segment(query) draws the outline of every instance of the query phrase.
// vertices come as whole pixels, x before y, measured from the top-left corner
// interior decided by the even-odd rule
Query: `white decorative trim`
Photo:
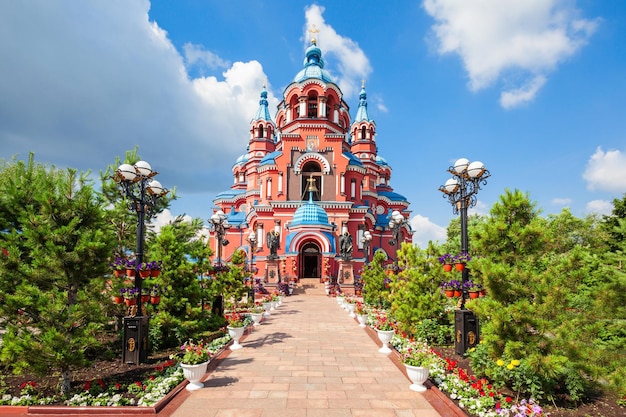
[[[328,161],[325,157],[318,153],[313,152],[309,152],[302,155],[298,158],[294,164],[294,171],[296,174],[300,174],[303,166],[307,161],[311,160],[315,160],[321,163],[324,167],[323,172],[325,174],[329,174],[331,169],[330,165]]]

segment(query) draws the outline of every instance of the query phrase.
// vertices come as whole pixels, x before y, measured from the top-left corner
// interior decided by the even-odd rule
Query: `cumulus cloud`
[[[553,205],[560,206],[564,206],[568,205],[572,203],[572,200],[569,198],[555,198],[551,200],[551,204]]]
[[[0,140],[4,157],[18,154],[22,160],[32,150],[37,160],[97,172],[115,162],[114,158],[137,146],[140,156],[160,172],[159,181],[168,188],[178,187],[178,194],[219,192],[230,185],[232,161],[246,149],[249,123],[258,106],[259,95],[266,76],[261,65],[257,61],[229,63],[202,46],[188,45],[184,48],[185,57],[174,47],[166,32],[149,18],[150,3],[145,0],[132,1],[114,0],[103,2],[73,2],[50,0],[33,2],[0,2],[0,55],[7,58],[0,61]],[[184,64],[201,66],[213,74],[196,78],[191,77]],[[270,91],[269,102],[274,105],[278,102]]]
[[[338,69],[338,74],[332,74],[334,82],[339,85],[344,95],[349,96],[356,95],[360,89],[360,85],[361,79],[366,79],[372,70],[368,58],[356,42],[337,33],[334,28],[327,24],[323,17],[324,7],[317,5],[313,5],[305,9],[305,24],[303,37],[308,48],[312,33],[309,32],[315,24],[315,29],[320,31],[315,36],[322,51],[325,64],[330,59],[336,60],[336,64],[334,63]],[[329,70],[328,65],[325,65],[325,69]]]
[[[414,232],[413,237],[413,243],[423,249],[425,249],[430,241],[442,243],[446,241],[447,235],[446,228],[438,225],[430,221],[429,217],[425,217],[418,214],[411,219],[410,222],[411,227]]]
[[[586,205],[586,213],[594,213],[604,215],[610,215],[612,212],[614,207],[612,201],[600,200],[589,201]]]
[[[231,65],[228,61],[223,59],[214,53],[208,50],[203,46],[190,43],[186,43],[183,47],[186,62],[188,66],[198,66],[205,67],[209,69],[227,68]]]
[[[434,49],[441,54],[457,54],[461,59],[469,78],[469,87],[473,92],[488,87],[500,80],[515,78],[515,82],[507,82],[499,102],[505,108],[511,108],[532,101],[546,81],[546,75],[555,70],[557,66],[578,51],[596,29],[599,21],[580,18],[573,1],[555,0],[466,0],[462,1],[448,0],[423,0],[424,10],[436,21],[431,30]]]
[[[612,150],[604,152],[601,147],[598,147],[595,152],[589,159],[582,178],[587,182],[587,189],[594,191],[607,191],[615,193],[626,193],[626,156],[621,150]]]

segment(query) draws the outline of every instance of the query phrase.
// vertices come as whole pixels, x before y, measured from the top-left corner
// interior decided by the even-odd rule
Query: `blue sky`
[[[569,207],[576,216],[610,212],[613,198],[623,198],[626,188],[626,2],[613,0],[532,0],[298,1],[129,0],[85,1],[38,0],[26,2],[0,2],[0,158],[26,158],[30,150],[40,162],[98,172],[138,145],[140,155],[161,173],[158,178],[165,187],[176,187],[179,198],[161,220],[183,213],[206,220],[210,216],[213,196],[231,186],[231,166],[247,146],[249,122],[257,109],[261,86],[267,80],[272,110],[302,64],[310,26],[315,23],[326,66],[355,114],[361,80],[365,79],[370,113],[377,125],[379,153],[393,168],[392,187],[409,199],[416,243],[445,239],[445,227],[455,215],[437,188],[450,177],[446,170],[459,157],[482,161],[493,175],[478,196],[477,212],[486,214],[506,188],[526,191],[546,215]]]

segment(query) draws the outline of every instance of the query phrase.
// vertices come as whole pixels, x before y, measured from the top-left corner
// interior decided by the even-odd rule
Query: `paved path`
[[[298,295],[285,298],[282,305],[242,340],[243,349],[233,351],[212,370],[204,382],[205,388],[190,393],[184,392],[177,404],[172,404],[170,417],[352,417],[374,417],[401,416],[438,417],[447,414],[435,410],[425,395],[409,390],[410,381],[390,358],[378,352],[378,345],[337,303],[335,299],[316,295]]]

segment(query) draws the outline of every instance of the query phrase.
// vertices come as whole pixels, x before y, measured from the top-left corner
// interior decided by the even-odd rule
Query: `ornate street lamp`
[[[397,253],[399,249],[399,245],[401,237],[401,229],[407,222],[405,218],[398,210],[394,210],[389,217],[390,219],[389,224],[389,228],[392,233],[392,239],[389,240],[389,244],[396,247],[396,254],[395,258],[394,267],[397,272],[398,268],[398,257]]]
[[[258,243],[257,239],[257,235],[255,230],[251,230],[248,236],[247,240],[249,244],[250,252],[250,268],[249,266],[250,274],[250,285],[251,289],[248,293],[248,301],[254,301],[254,258],[257,248]]]
[[[124,317],[124,339],[123,362],[138,364],[147,360],[147,348],[148,320],[142,305],[141,297],[142,293],[142,280],[138,273],[144,258],[145,230],[145,212],[155,208],[158,198],[167,194],[168,190],[164,189],[160,183],[152,178],[158,174],[152,170],[150,164],[144,161],[139,161],[133,165],[123,164],[118,167],[113,178],[122,187],[122,194],[128,201],[128,209],[137,213],[136,248],[135,254],[136,264],[134,279],[134,286],[136,298],[136,309],[131,309],[128,317]]]
[[[363,245],[363,251],[365,255],[365,264],[367,265],[369,262],[369,255],[370,247],[372,239],[372,236],[369,230],[365,230],[363,234],[361,241]]]
[[[474,207],[477,202],[476,194],[481,189],[481,185],[485,185],[490,174],[481,161],[477,161],[470,163],[468,159],[462,158],[456,161],[453,166],[449,167],[448,172],[452,174],[452,178],[448,179],[439,189],[452,205],[454,214],[460,214],[461,240],[461,254],[469,254],[468,229],[468,208]],[[457,354],[463,355],[467,348],[475,346],[479,341],[479,331],[478,320],[471,311],[465,309],[465,302],[467,298],[467,290],[463,284],[460,309],[455,311],[455,346]],[[462,272],[462,281],[464,285],[469,279],[469,268],[464,268]]]
[[[217,264],[221,270],[222,264],[222,247],[228,245],[229,241],[225,237],[227,230],[231,227],[227,220],[227,215],[221,210],[219,210],[213,214],[209,220],[210,222],[209,226],[213,231],[215,233],[217,249]],[[212,314],[222,316],[224,311],[223,300],[223,295],[218,295],[214,300],[212,308]]]

